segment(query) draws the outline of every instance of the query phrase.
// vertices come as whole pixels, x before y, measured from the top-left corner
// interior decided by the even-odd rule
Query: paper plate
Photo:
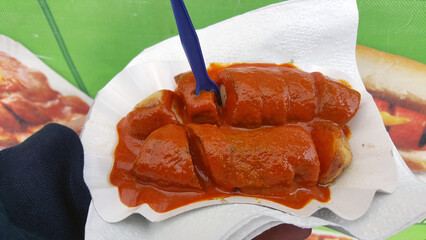
[[[321,208],[327,208],[344,219],[355,219],[360,217],[367,211],[376,191],[391,192],[395,189],[397,181],[395,160],[392,154],[393,145],[385,129],[371,96],[366,92],[356,67],[355,52],[357,21],[356,2],[352,0],[311,2],[313,1],[299,0],[272,5],[228,20],[202,30],[198,32],[206,63],[215,62],[262,62],[283,63],[294,61],[295,65],[306,71],[318,70],[332,77],[345,79],[357,90],[361,93],[361,102],[359,110],[355,117],[349,122],[352,132],[350,143],[353,153],[352,164],[331,188],[331,200],[326,203],[313,201],[299,211],[269,201],[240,197],[227,198],[223,201],[214,200],[198,202],[164,213],[157,213],[147,205],[131,208],[126,207],[119,199],[117,188],[109,183],[109,175],[114,162],[113,154],[117,141],[116,125],[139,101],[159,89],[174,89],[174,76],[190,69],[179,41],[178,37],[174,37],[145,50],[131,61],[127,67],[115,77],[98,93],[82,133],[82,140],[85,151],[85,160],[84,177],[92,196],[94,205],[98,213],[105,221],[112,222],[120,221],[133,213],[139,213],[151,221],[159,221],[192,209],[227,202],[250,203],[271,207],[297,216],[308,217]]]
[[[334,69],[299,64],[305,71],[320,71],[329,76],[338,79],[344,79],[354,86],[361,94],[361,100],[360,107],[356,115],[348,124],[353,132],[349,142],[353,152],[353,159],[352,163],[330,188],[331,194],[331,200],[325,204],[314,200],[302,209],[293,209],[277,203],[263,199],[237,196],[196,202],[164,213],[158,213],[151,209],[149,205],[143,204],[138,207],[129,208],[121,202],[118,193],[118,188],[109,182],[109,177],[114,161],[113,155],[117,142],[118,137],[116,129],[117,123],[140,101],[154,92],[161,89],[172,89],[176,87],[173,76],[189,70],[188,64],[183,61],[152,61],[144,63],[140,63],[125,69],[112,80],[97,96],[88,117],[82,136],[82,140],[85,151],[85,160],[84,177],[92,196],[95,207],[104,220],[110,222],[120,221],[133,213],[139,213],[151,221],[159,221],[193,209],[219,204],[234,203],[245,203],[256,204],[273,208],[298,216],[306,217],[311,215],[321,208],[328,208],[339,216],[345,219],[355,219],[361,217],[367,210],[376,191],[392,192],[396,186],[396,172],[392,150],[393,146],[384,127],[379,113],[371,97],[359,83],[346,74]]]
[[[108,175],[112,165],[111,155],[116,142],[114,115],[107,116],[99,126],[94,121],[101,112],[111,109],[119,115],[126,114],[126,110],[120,108],[121,103],[127,102],[131,105],[128,94],[138,91],[134,88],[153,90],[166,87],[166,82],[171,80],[164,79],[165,73],[154,71],[163,82],[158,87],[156,80],[147,79],[142,76],[133,76],[132,72],[142,72],[146,76],[144,68],[150,70],[160,62],[167,72],[180,72],[189,69],[187,64],[169,66],[166,61],[185,61],[185,56],[177,37],[173,37],[145,50],[133,59],[117,78],[124,74],[131,78],[137,78],[134,86],[128,86],[118,94],[110,85],[99,94],[105,95],[112,94],[117,98],[113,103],[104,102],[101,95],[96,99],[94,108],[82,136],[86,155],[85,162],[85,177],[94,198],[89,210],[85,235],[87,239],[216,239],[252,239],[256,234],[280,223],[288,223],[305,228],[328,226],[361,239],[385,239],[415,223],[424,219],[426,212],[426,189],[425,184],[418,181],[405,164],[394,147],[393,154],[397,172],[395,176],[394,167],[375,169],[369,167],[365,173],[359,170],[385,158],[390,160],[389,141],[377,116],[376,110],[367,108],[367,113],[376,116],[369,119],[361,119],[350,123],[354,134],[354,128],[369,132],[364,145],[355,144],[360,137],[352,136],[351,142],[355,156],[353,163],[345,174],[339,178],[333,189],[346,188],[350,193],[344,197],[334,193],[328,205],[344,209],[346,198],[350,201],[358,198],[368,203],[374,191],[389,186],[394,186],[395,177],[398,178],[397,188],[391,194],[376,192],[368,211],[361,217],[355,220],[347,220],[342,218],[325,208],[306,218],[298,217],[273,209],[252,204],[224,204],[201,208],[184,213],[160,222],[151,222],[137,214],[115,223],[106,223],[120,220],[135,212],[150,211],[145,205],[138,208],[128,208],[122,205],[118,198],[117,190],[109,184]],[[352,86],[363,93],[361,108],[372,103],[370,96],[365,93],[355,62],[355,49],[358,19],[356,0],[341,0],[337,1],[323,0],[291,0],[253,11],[211,26],[198,32],[206,62],[288,62],[293,59],[296,65],[307,71],[311,71],[314,66],[321,66],[323,70],[330,71],[329,75],[339,72],[345,72],[354,82]],[[346,211],[354,215],[359,214],[364,210],[351,206]],[[361,174],[353,183],[348,173],[357,172]],[[114,79],[111,86],[120,88],[121,83]],[[149,220],[160,220],[159,215],[154,213]],[[383,142],[376,145],[375,141],[382,138]],[[338,198],[343,199],[343,203],[336,203]],[[364,177],[372,179],[370,184]],[[385,176],[381,174],[386,171],[389,175]]]

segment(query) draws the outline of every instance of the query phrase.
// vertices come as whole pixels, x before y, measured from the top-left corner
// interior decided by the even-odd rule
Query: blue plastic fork
[[[198,96],[201,91],[214,91],[218,99],[219,104],[221,104],[220,90],[215,82],[211,80],[207,73],[203,56],[199,42],[199,40],[194,28],[191,20],[184,3],[183,0],[171,0],[171,3],[180,38],[185,53],[190,65],[196,81],[196,85],[195,94]]]

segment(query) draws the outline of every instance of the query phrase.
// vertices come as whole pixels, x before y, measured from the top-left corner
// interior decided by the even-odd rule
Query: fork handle
[[[194,28],[191,20],[184,3],[183,0],[171,0],[171,3],[180,38],[181,42],[195,78],[196,80],[196,87],[195,92],[197,96],[200,91],[214,91],[218,95],[220,100],[220,94],[219,89],[215,82],[210,79],[207,73],[203,56],[200,45],[199,40]]]

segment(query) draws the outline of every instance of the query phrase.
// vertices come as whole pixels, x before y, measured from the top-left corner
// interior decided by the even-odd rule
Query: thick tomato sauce
[[[168,123],[182,126],[189,131],[191,124],[195,123],[199,124],[206,123],[218,126],[225,135],[234,129],[246,131],[284,125],[296,126],[309,133],[312,124],[319,120],[341,127],[346,137],[350,137],[350,131],[346,124],[358,109],[359,99],[351,98],[350,94],[341,90],[337,83],[325,84],[326,79],[319,73],[307,76],[304,82],[300,83],[290,77],[285,80],[289,82],[289,88],[299,89],[302,94],[298,95],[280,86],[271,86],[272,82],[266,82],[267,87],[271,88],[271,96],[280,91],[285,95],[284,100],[265,97],[260,101],[249,99],[245,102],[240,99],[231,99],[242,92],[255,96],[255,90],[261,88],[258,84],[250,79],[236,89],[235,96],[229,95],[228,101],[238,102],[226,109],[210,102],[217,100],[212,92],[202,92],[198,97],[192,96],[179,99],[178,112],[186,112],[181,118],[181,122],[174,118],[170,118]],[[134,207],[145,203],[158,212],[166,212],[188,204],[205,200],[225,198],[231,196],[247,196],[270,200],[295,209],[300,209],[313,200],[324,202],[330,201],[330,192],[328,186],[318,185],[308,185],[295,181],[289,185],[279,188],[272,186],[269,190],[241,191],[237,188],[225,190],[217,185],[212,174],[206,174],[205,166],[193,154],[194,167],[201,189],[192,189],[176,186],[163,187],[151,182],[141,181],[134,173],[133,167],[146,136],[137,139],[123,117],[117,126],[119,139],[115,152],[115,161],[110,177],[111,183],[118,187],[120,197],[122,202],[129,207]],[[268,148],[279,141],[280,136],[272,133],[270,138],[264,136],[261,145],[249,140],[246,144],[236,137],[228,139],[232,146],[240,148],[252,144],[254,150],[243,150],[252,154],[264,153],[263,148]],[[199,128],[197,135],[205,135],[204,149],[214,148],[213,136],[208,128]],[[331,98],[330,91],[341,98],[343,108],[338,109],[335,105],[327,105],[325,101]],[[220,72],[224,66],[213,64],[209,70],[209,74],[213,80],[217,81]],[[285,111],[293,110],[288,114],[283,114],[284,122],[274,115],[278,101],[287,101],[278,106]],[[179,90],[179,85],[177,90],[179,94],[171,96],[175,98],[192,93],[186,88]],[[322,95],[323,100],[312,103],[312,98],[309,94],[318,94]],[[165,168],[163,174],[168,175],[176,174],[175,170],[171,172],[170,168]],[[295,139],[303,137],[296,132],[291,136],[291,131],[286,134]],[[253,113],[253,104],[257,104],[259,111]],[[233,117],[232,113],[242,113],[240,118]],[[307,152],[294,152],[293,155],[303,155]],[[290,64],[280,65],[290,68],[296,68]],[[188,139],[190,144],[195,144],[192,139]],[[161,151],[163,146],[159,145],[157,150]],[[250,119],[250,114],[258,114]],[[186,86],[183,80],[180,87]],[[200,104],[196,99],[203,99]],[[263,93],[270,94],[267,89]],[[168,150],[164,144],[164,151]],[[238,152],[237,149],[230,152]],[[315,82],[316,77],[320,79]],[[221,158],[220,153],[217,158]],[[317,148],[322,146],[313,146]]]
[[[257,194],[253,195],[234,192],[226,192],[218,188],[205,176],[199,178],[202,182],[201,184],[205,187],[202,192],[194,191],[189,191],[185,189],[164,190],[153,185],[139,182],[132,172],[132,167],[138,153],[138,149],[143,142],[128,136],[127,131],[123,124],[123,119],[118,125],[117,129],[120,137],[115,153],[115,161],[113,169],[110,176],[110,180],[113,185],[118,186],[119,194],[122,202],[129,207],[135,207],[145,203],[149,204],[151,208],[158,212],[166,212],[191,203],[206,200],[224,198],[232,196],[248,196],[270,200],[292,208],[298,209],[302,208],[312,200],[315,199],[321,202],[327,202],[330,198],[330,192],[327,186],[302,187],[294,184],[290,187],[282,189],[282,192],[273,196],[266,194]]]

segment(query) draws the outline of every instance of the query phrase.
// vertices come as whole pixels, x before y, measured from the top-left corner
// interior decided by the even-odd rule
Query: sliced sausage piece
[[[317,115],[319,118],[332,121],[340,125],[344,125],[351,120],[357,111],[359,107],[361,97],[359,92],[349,87],[342,83],[333,80],[329,78],[318,72],[315,72],[311,74],[314,76],[316,85],[317,93],[317,98],[318,104]]]
[[[316,94],[315,81],[314,77],[310,74],[306,72],[297,69],[285,67],[281,67],[280,71],[282,75],[282,79],[287,87],[290,97],[290,106],[288,115],[289,121],[300,121],[304,122],[311,121],[315,117],[316,113],[316,109],[317,103]]]
[[[150,133],[159,128],[167,124],[178,124],[180,123],[178,114],[177,116],[175,111],[173,111],[174,102],[179,101],[178,96],[173,92],[169,90],[160,90],[151,95],[136,105],[134,109],[124,119],[126,127],[128,128],[129,134],[131,136],[138,139],[145,139]]]
[[[181,126],[170,124],[168,124],[152,132],[144,142],[137,157],[132,169],[134,174],[141,182],[154,183],[162,187],[175,188],[201,189],[200,185],[196,176],[190,153],[186,129]]]
[[[186,126],[190,134],[191,144],[195,144],[199,149],[200,159],[214,182],[225,191],[232,191],[239,190],[243,192],[262,192],[266,189],[278,189],[275,187],[290,187],[294,182],[306,186],[314,186],[317,182],[319,171],[319,162],[315,147],[310,135],[306,130],[298,126],[288,126],[270,127],[253,130],[243,130],[227,128],[219,128],[213,125],[203,124],[190,124]]]
[[[195,93],[195,80],[194,76],[192,72],[188,72],[179,75],[175,77],[178,86],[177,87],[176,92],[180,93],[183,97],[183,101],[186,106],[187,117],[189,122],[198,123],[202,123],[219,124],[219,119],[217,99],[215,93],[210,91],[204,91],[200,92],[198,96]]]
[[[223,115],[227,123],[237,127],[256,128],[262,125],[280,125],[286,123],[290,105],[289,93],[286,86],[283,82],[283,77],[280,71],[280,68],[270,64],[236,64],[225,68],[218,75],[218,81],[221,86],[221,90],[226,91],[226,99],[222,100],[223,104]]]
[[[329,184],[337,177],[343,173],[344,169],[349,166],[352,160],[352,154],[349,143],[341,127],[334,123],[327,121],[317,121],[312,124],[311,135],[316,147],[320,163],[319,184]]]
[[[358,109],[360,101],[360,94],[346,85],[327,77],[318,72],[309,73],[293,68],[271,64],[236,64],[226,67],[217,74],[219,83],[221,87],[221,91],[225,91],[223,110],[222,114],[229,125],[237,127],[250,128],[256,128],[266,124],[274,126],[286,124],[288,122],[308,122],[317,117],[344,125],[353,117]]]

